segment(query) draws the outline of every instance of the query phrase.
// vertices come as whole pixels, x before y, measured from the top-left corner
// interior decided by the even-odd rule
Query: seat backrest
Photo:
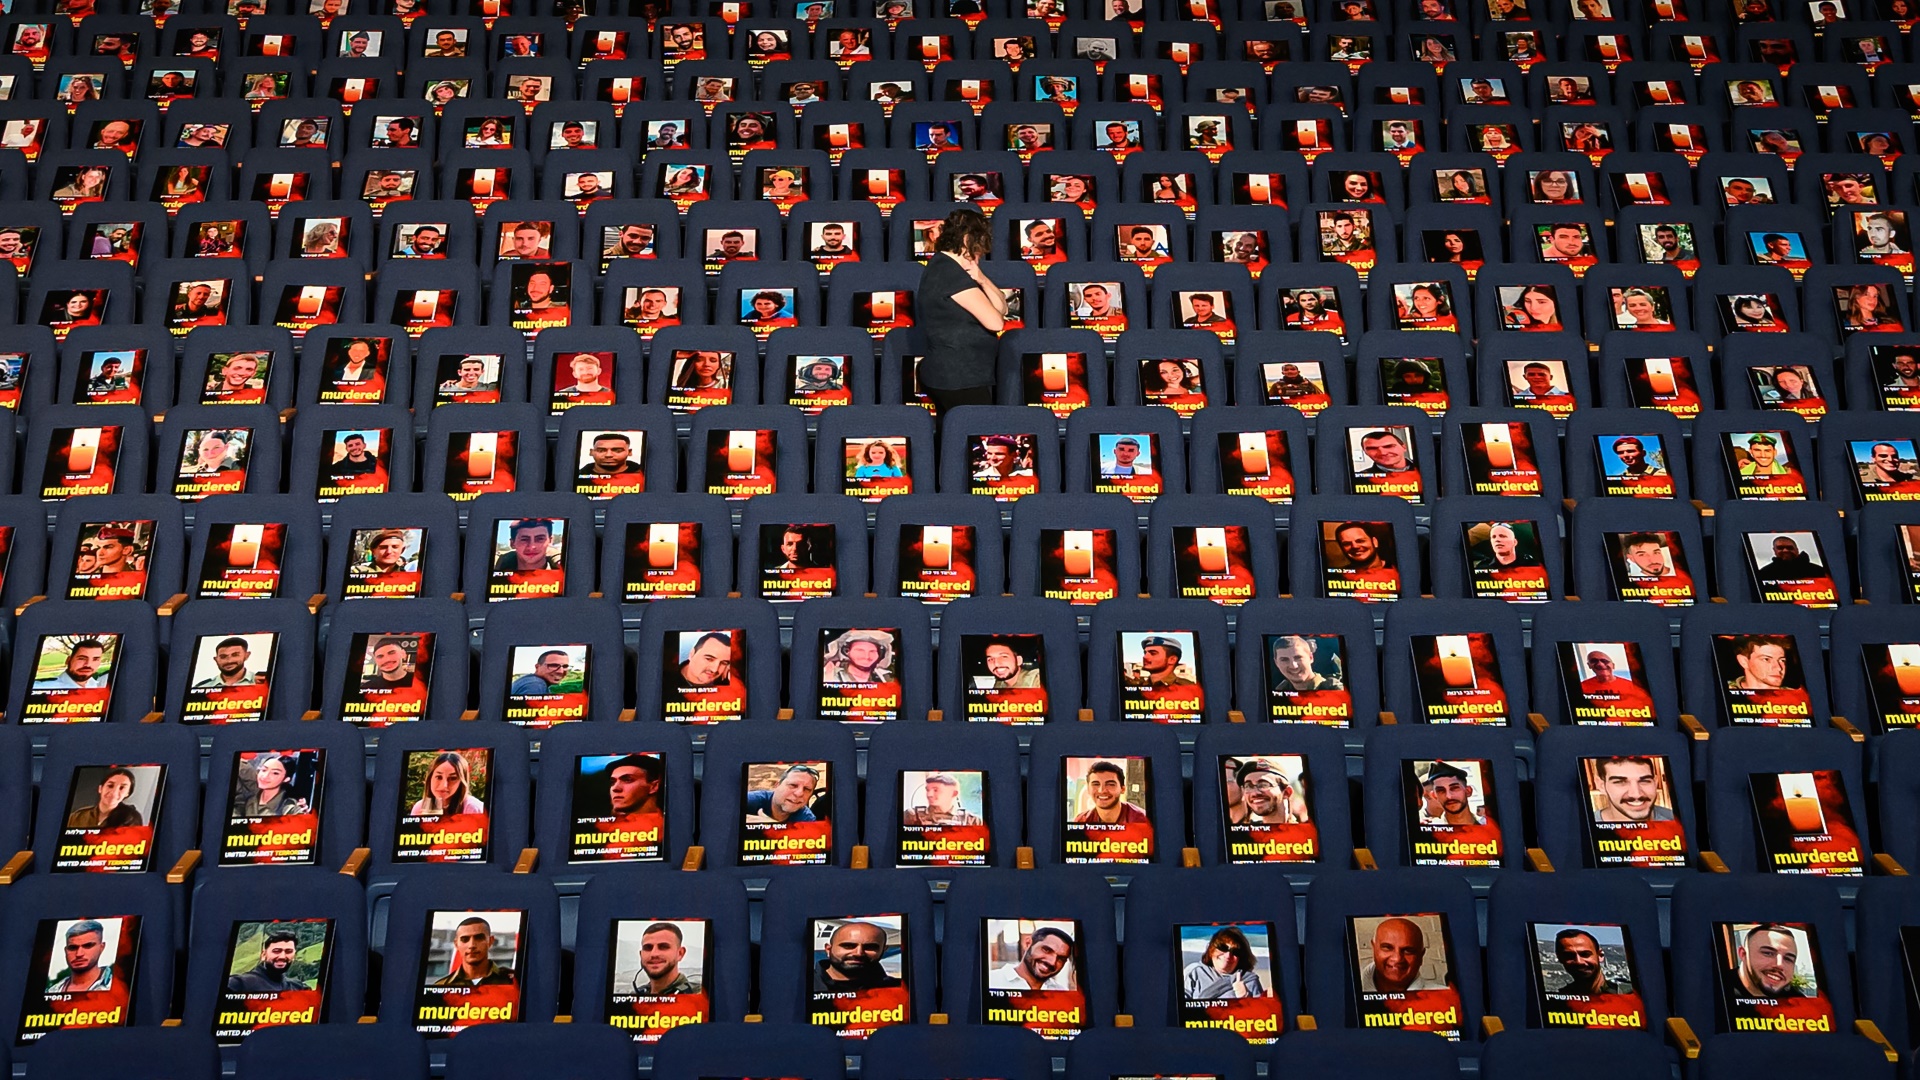
[[[761,927],[759,978],[761,1013],[769,1023],[810,1023],[851,1041],[893,1024],[922,1022],[935,1008],[935,938],[930,893],[917,875],[828,868],[813,872],[779,874],[768,885]],[[835,964],[835,944],[849,940],[872,942],[877,937],[882,952],[872,960],[882,977],[868,987],[841,982],[862,977]],[[861,1015],[868,1009],[887,1018],[870,1020]]]
[[[1473,894],[1465,879],[1452,871],[1385,869],[1373,873],[1321,875],[1309,886],[1306,905],[1305,958],[1307,1008],[1323,1030],[1354,1030],[1357,1041],[1398,1036],[1396,1031],[1441,1031],[1454,1041],[1476,1041],[1482,1009],[1482,978]],[[1419,969],[1409,973],[1405,991],[1380,991],[1378,987],[1400,982],[1389,975],[1375,981],[1374,945],[1383,934],[1398,945],[1411,941],[1424,948]]]
[[[457,719],[466,707],[468,675],[466,614],[456,602],[444,599],[410,599],[371,604],[347,604],[333,614],[325,647],[321,696],[323,714],[374,727],[416,720],[440,721]],[[397,663],[384,650],[398,647],[403,652]]]
[[[558,898],[550,881],[542,876],[504,873],[491,868],[434,867],[405,873],[391,894],[383,941],[380,1022],[411,1028],[433,1041],[488,1023],[543,1024],[552,1021],[558,1000],[562,945]],[[478,933],[487,935],[489,969],[477,970],[463,958],[457,939],[466,938],[470,945]],[[476,1012],[489,1018],[468,1020]]]
[[[529,844],[530,784],[526,733],[510,725],[467,723],[444,725],[405,725],[382,734],[375,761],[368,839],[374,873],[390,880],[412,868],[430,864],[455,863],[510,868]]]
[[[795,612],[789,660],[788,701],[796,718],[829,720],[855,726],[855,731],[870,732],[875,724],[925,716],[932,699],[934,664],[929,613],[925,606],[912,599],[842,596],[804,601]]]
[[[297,720],[311,703],[315,652],[315,618],[302,601],[284,597],[243,605],[187,604],[171,619],[174,647],[168,651],[167,689],[162,711],[176,722],[219,724],[257,720]],[[231,676],[223,671],[221,662],[242,664]]]
[[[89,921],[96,923],[103,942],[99,966],[111,966],[111,984],[95,993],[110,993],[128,1028],[152,1028],[168,1013],[175,962],[175,904],[162,874],[119,875],[39,873],[20,880],[20,891],[8,893],[9,914],[0,936],[0,962],[14,985],[27,988],[20,1003],[6,1002],[4,1016],[17,1039],[35,1042],[52,1032],[76,1030],[70,1025],[59,1025],[60,1016],[47,1007],[46,988],[63,984],[69,970],[60,958],[65,941],[87,934]],[[203,1027],[194,1030],[195,1043],[203,1039],[211,1050],[211,1034]],[[86,1035],[133,1038],[130,1034],[93,1031]],[[210,1079],[216,1072],[185,1074],[195,1080]],[[71,1036],[84,1044],[86,1036]]]
[[[1225,718],[1231,698],[1225,611],[1220,605],[1201,600],[1122,597],[1097,604],[1092,616],[1088,646],[1088,703],[1096,719],[1182,724],[1218,722]]]
[[[608,1022],[629,1032],[636,1043],[652,1043],[676,1023],[728,1022],[746,1014],[750,986],[747,897],[740,880],[732,874],[700,874],[683,878],[669,867],[604,866],[591,875],[581,895],[576,926],[573,1016],[588,1023]],[[687,951],[675,969],[689,981],[658,1001],[637,1001],[634,987],[646,985],[639,963],[642,939],[657,932],[670,932]],[[685,1016],[699,1016],[697,1021],[681,1020]]]
[[[1366,840],[1378,859],[1398,866],[1519,869],[1524,859],[1523,812],[1510,735],[1502,730],[1476,727],[1463,731],[1432,724],[1377,727],[1366,736]]]
[[[569,721],[617,719],[625,703],[626,678],[624,648],[618,604],[607,599],[567,599],[552,601],[512,600],[489,608],[483,633],[480,671],[487,673],[477,693],[480,718],[505,721],[540,730]]]
[[[1834,882],[1809,875],[1760,875],[1738,872],[1729,875],[1701,874],[1682,876],[1674,891],[1671,910],[1672,1010],[1701,1034],[1734,1030],[1750,1035],[1769,1031],[1761,1017],[1794,1014],[1814,1026],[1830,1008],[1826,1022],[1836,1032],[1850,1029],[1855,1015],[1852,973],[1846,946],[1846,922]],[[1777,955],[1791,951],[1795,956],[1794,994],[1780,993],[1775,1010],[1755,1012],[1753,1005],[1732,1009],[1727,999],[1768,1001],[1741,986],[1740,968],[1769,943]],[[1823,1042],[1803,1031],[1792,1035],[1793,1040]],[[1768,965],[1756,956],[1751,963],[1756,970]],[[1778,1015],[1777,1004],[1784,1004],[1792,1012]]]
[[[1055,1017],[1023,1024],[1049,1038],[1071,1038],[1077,1032],[1111,1024],[1118,1004],[1119,960],[1112,945],[1114,930],[1113,904],[1103,876],[1094,869],[1079,867],[1045,867],[1030,871],[984,871],[958,876],[949,890],[942,956],[942,1004],[951,1017],[969,1024],[1022,1025],[1023,993],[1032,985],[1015,966],[1035,975],[1046,963],[1025,967],[1034,943],[1053,942],[1035,956],[1067,954],[1039,991]]]
[[[1161,725],[1049,725],[1035,734],[1031,758],[1027,809],[1028,833],[1037,862],[1054,865],[1083,863],[1108,866],[1146,863],[1179,864],[1184,836],[1180,788],[1171,780],[1179,766],[1176,735]]]
[[[804,865],[848,866],[858,831],[854,742],[850,730],[826,724],[732,725],[719,726],[708,736],[701,797],[701,837],[713,867]]]
[[[156,676],[157,634],[153,612],[143,603],[100,604],[89,601],[47,600],[33,605],[16,622],[7,716],[15,722],[29,725],[103,721],[126,723],[141,720],[153,707]]]
[[[1284,864],[1288,873],[1310,873],[1346,866],[1351,850],[1350,811],[1346,786],[1339,779],[1344,770],[1344,740],[1339,733],[1301,724],[1212,726],[1202,730],[1195,746],[1193,839],[1203,861],[1209,865]],[[1278,806],[1263,813],[1248,805],[1245,788],[1251,784],[1263,784],[1280,793],[1266,796]]]
[[[1736,874],[1773,871],[1771,877],[1860,876],[1873,861],[1862,794],[1866,791],[1859,747],[1835,728],[1807,730],[1725,730],[1714,733],[1707,755],[1707,826],[1717,852]]]
[[[1521,727],[1532,710],[1526,686],[1522,620],[1513,605],[1483,600],[1424,600],[1400,602],[1387,609],[1382,647],[1383,667],[1382,708],[1395,713],[1403,723]]]
[[[612,1026],[571,1023],[490,1025],[479,1028],[474,1037],[461,1039],[448,1046],[446,1075],[452,1080],[509,1080],[540,1069],[564,1057],[569,1066],[597,1076],[622,1077],[634,1070],[634,1046],[624,1034]]]
[[[1670,875],[1653,871],[1684,871],[1699,848],[1693,804],[1690,755],[1683,737],[1676,731],[1556,725],[1541,734],[1534,792],[1538,838],[1545,853],[1558,867],[1636,868],[1641,876],[1661,881]],[[1631,804],[1636,797],[1652,798],[1644,810]],[[1623,809],[1614,792],[1630,803]]]
[[[1301,973],[1292,903],[1270,903],[1289,894],[1283,867],[1224,867],[1195,870],[1162,868],[1137,873],[1129,890],[1129,946],[1126,956],[1127,1007],[1139,1031],[1202,1029],[1210,1021],[1233,1020],[1224,1032],[1242,1047],[1271,1045],[1281,1034],[1293,1030],[1300,1008]],[[1229,978],[1208,970],[1208,953],[1231,952],[1240,960]],[[1203,1044],[1189,1047],[1196,1052],[1206,1049]]]
[[[275,1007],[296,1012],[312,1009],[310,1024],[356,1021],[365,997],[367,971],[366,897],[358,881],[325,868],[290,868],[264,875],[221,874],[196,893],[189,944],[186,1017],[192,1019],[191,1031],[212,1031],[224,1044],[242,1043],[267,1026],[231,1021],[228,1015]],[[280,987],[263,972],[268,960],[268,936],[291,933],[297,950]]]
[[[422,1037],[402,1025],[348,1024],[281,1025],[258,1030],[247,1038],[235,1055],[238,1076],[245,1078],[277,1076],[300,1080],[323,1080],[349,1072],[376,1072],[402,1080],[428,1080],[428,1045]]]
[[[815,1080],[842,1080],[845,1070],[843,1051],[830,1030],[805,1024],[752,1025],[727,1022],[682,1025],[667,1033],[654,1053],[653,1074],[659,1080],[692,1080],[719,1075],[766,1075],[775,1072],[790,1072]]]

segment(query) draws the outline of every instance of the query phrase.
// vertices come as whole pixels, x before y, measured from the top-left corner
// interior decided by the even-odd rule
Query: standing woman
[[[998,335],[1006,322],[1007,306],[1003,295],[978,266],[991,253],[992,235],[987,219],[976,210],[958,208],[944,220],[932,257],[916,291],[916,308],[928,351],[919,368],[919,382],[934,403],[937,416],[943,417],[953,406],[993,404]]]

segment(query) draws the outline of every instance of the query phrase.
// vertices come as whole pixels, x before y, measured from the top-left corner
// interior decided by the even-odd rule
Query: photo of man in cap
[[[1233,772],[1233,778],[1242,794],[1242,801],[1231,813],[1230,824],[1304,824],[1311,820],[1303,785],[1286,775],[1279,763],[1270,758],[1258,757],[1241,762]]]
[[[909,826],[976,826],[982,824],[982,819],[961,804],[959,782],[951,772],[929,772],[922,778],[921,787],[924,803],[904,809],[901,824]],[[910,800],[914,792],[908,790]]]

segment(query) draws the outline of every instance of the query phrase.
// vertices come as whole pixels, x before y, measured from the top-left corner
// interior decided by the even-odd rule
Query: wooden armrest
[[[574,1021],[570,1014],[561,1014],[554,1017],[552,1022],[556,1024],[570,1024]]]
[[[173,866],[167,871],[166,880],[168,884],[177,885],[186,883],[202,860],[202,853],[197,849],[188,849]]]
[[[763,1023],[763,1015],[750,1013],[743,1016],[743,1022],[752,1024]]]
[[[853,846],[850,858],[850,868],[860,870],[869,869],[871,865],[870,846],[862,844]]]
[[[1356,847],[1353,852],[1353,859],[1356,869],[1370,871],[1380,869],[1369,848],[1362,847]]]
[[[1077,710],[1076,715],[1076,720],[1080,722],[1092,722],[1094,718],[1093,711],[1089,708],[1082,708]]]
[[[23,614],[27,608],[46,599],[45,595],[35,595],[27,599],[16,608],[16,616]]]
[[[479,715],[478,710],[463,710],[459,716],[459,720],[464,721],[477,721]]]
[[[1872,1020],[1862,1018],[1854,1020],[1854,1029],[1856,1033],[1878,1045],[1889,1063],[1898,1064],[1900,1060],[1900,1054]]]
[[[30,870],[34,857],[32,850],[28,849],[18,852],[7,861],[4,866],[0,866],[0,886],[12,885]]]
[[[603,599],[604,595],[601,592],[595,591],[589,593],[588,599]]]
[[[1504,1024],[1497,1016],[1487,1015],[1482,1017],[1481,1030],[1483,1040],[1487,1039],[1504,1032]]]
[[[1130,1028],[1134,1026],[1134,1020],[1133,1015],[1122,1013],[1114,1016],[1114,1027],[1119,1028]]]
[[[171,1027],[178,1027],[182,1026],[183,1021],[176,1018],[170,1018],[162,1021],[160,1026],[164,1028]]]
[[[1538,872],[1552,873],[1555,869],[1549,858],[1542,848],[1528,847],[1525,853],[1528,868]]]
[[[323,592],[312,595],[306,602],[310,614],[318,614],[320,610],[327,602],[327,595]]]
[[[787,722],[793,720],[794,716],[793,710],[789,708],[782,708],[777,710],[775,720],[783,722]]]
[[[1666,1020],[1666,1033],[1668,1042],[1675,1047],[1685,1060],[1697,1060],[1701,1051],[1700,1041],[1684,1018],[1673,1016]]]
[[[1678,716],[1680,726],[1694,742],[1706,742],[1710,736],[1708,731],[1694,715],[1683,713]]]
[[[363,1025],[378,1024],[378,1016],[360,1016],[357,1022]]]
[[[186,593],[177,593],[157,605],[156,614],[162,617],[168,617],[174,615],[188,600]]]
[[[1397,726],[1397,718],[1393,712],[1389,710],[1381,710],[1378,717],[1378,721],[1381,726]]]
[[[533,847],[523,848],[515,862],[512,873],[517,874],[532,874],[537,866],[539,857],[539,850]]]
[[[1700,854],[1700,860],[1703,868],[1712,873],[1723,874],[1731,873],[1730,869],[1721,857],[1711,850],[1703,850]]]
[[[1551,722],[1542,714],[1537,712],[1529,712],[1526,717],[1527,725],[1537,737],[1551,726]]]
[[[1034,852],[1032,846],[1018,846],[1015,853],[1015,869],[1030,870],[1035,868]]]
[[[289,407],[280,411],[279,416],[279,421],[284,424],[291,421],[296,413],[296,408]]]
[[[1710,518],[1715,516],[1716,508],[1712,505],[1698,499],[1691,500],[1691,502],[1699,516],[1703,518]]]
[[[1244,712],[1236,709],[1227,711],[1228,722],[1234,724],[1245,724],[1246,720]]]
[[[704,862],[704,846],[694,845],[688,848],[682,863],[682,869],[686,871],[697,871],[703,868]]]
[[[945,1013],[932,1013],[927,1016],[926,1022],[931,1025],[947,1025],[949,1022],[949,1016]]]
[[[464,603],[465,597],[464,592],[454,592],[449,594],[449,599],[457,603]]]
[[[1887,853],[1882,852],[1874,854],[1873,861],[1874,869],[1879,873],[1886,876],[1909,876],[1904,866]]]
[[[146,724],[155,724],[163,722],[165,718],[164,713],[156,711],[145,714],[141,719],[139,723]]]
[[[944,722],[944,711],[936,708],[934,709],[929,709],[926,718],[929,722]]]
[[[1829,719],[1832,727],[1846,734],[1853,742],[1864,744],[1865,736],[1857,727],[1840,715],[1834,715]]]
[[[1186,868],[1197,868],[1202,865],[1200,853],[1198,847],[1182,847],[1181,852],[1181,867]]]
[[[1317,1031],[1317,1021],[1313,1015],[1304,1013],[1296,1015],[1295,1028],[1299,1031]]]
[[[309,722],[321,720],[321,713],[317,710],[310,710],[302,713],[299,719],[303,722]]]
[[[360,847],[354,849],[340,869],[340,873],[352,877],[360,877],[370,860],[371,853],[370,848]]]

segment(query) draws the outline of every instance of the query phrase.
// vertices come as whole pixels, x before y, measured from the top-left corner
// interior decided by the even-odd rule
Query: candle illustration
[[[1062,393],[1068,389],[1068,353],[1045,353],[1040,355],[1040,372],[1043,391],[1049,393]]]
[[[1903,697],[1920,697],[1920,644],[1890,644],[1888,649],[1898,688]]]
[[[498,433],[475,432],[468,435],[468,451],[467,472],[469,480],[486,481],[491,480],[495,473],[498,444]]]
[[[1202,574],[1222,574],[1228,570],[1228,557],[1226,543],[1226,529],[1222,527],[1197,527],[1195,531],[1198,566]]]
[[[1266,432],[1243,432],[1238,434],[1238,453],[1243,474],[1249,478],[1267,476],[1270,467]]]
[[[671,570],[676,569],[679,551],[678,535],[680,526],[675,523],[653,523],[648,526],[647,548],[649,569]]]
[[[1083,579],[1092,577],[1093,551],[1093,530],[1067,530],[1063,532],[1062,551],[1063,572],[1066,577]]]
[[[1791,829],[1797,834],[1817,834],[1825,831],[1824,818],[1817,792],[1816,782],[1812,773],[1781,773],[1778,778],[1781,795]]]
[[[78,428],[73,430],[69,443],[67,472],[74,474],[89,474],[94,470],[102,432],[101,428]]]
[[[257,565],[265,527],[261,524],[234,524],[229,544],[228,563],[231,569],[252,569]]]
[[[1437,635],[1436,648],[1444,685],[1450,689],[1468,689],[1476,685],[1468,635]]]
[[[952,550],[953,526],[929,525],[922,528],[922,563],[928,569],[952,569]]]
[[[736,430],[728,432],[727,461],[728,471],[736,473],[750,473],[754,470],[757,439],[757,432],[750,430]]]
[[[1500,470],[1512,469],[1516,465],[1510,425],[1505,423],[1488,423],[1482,425],[1482,434],[1486,449],[1488,464],[1491,469]]]
[[[1655,397],[1670,397],[1676,393],[1677,383],[1670,358],[1655,358],[1645,359],[1645,368],[1651,390]]]

